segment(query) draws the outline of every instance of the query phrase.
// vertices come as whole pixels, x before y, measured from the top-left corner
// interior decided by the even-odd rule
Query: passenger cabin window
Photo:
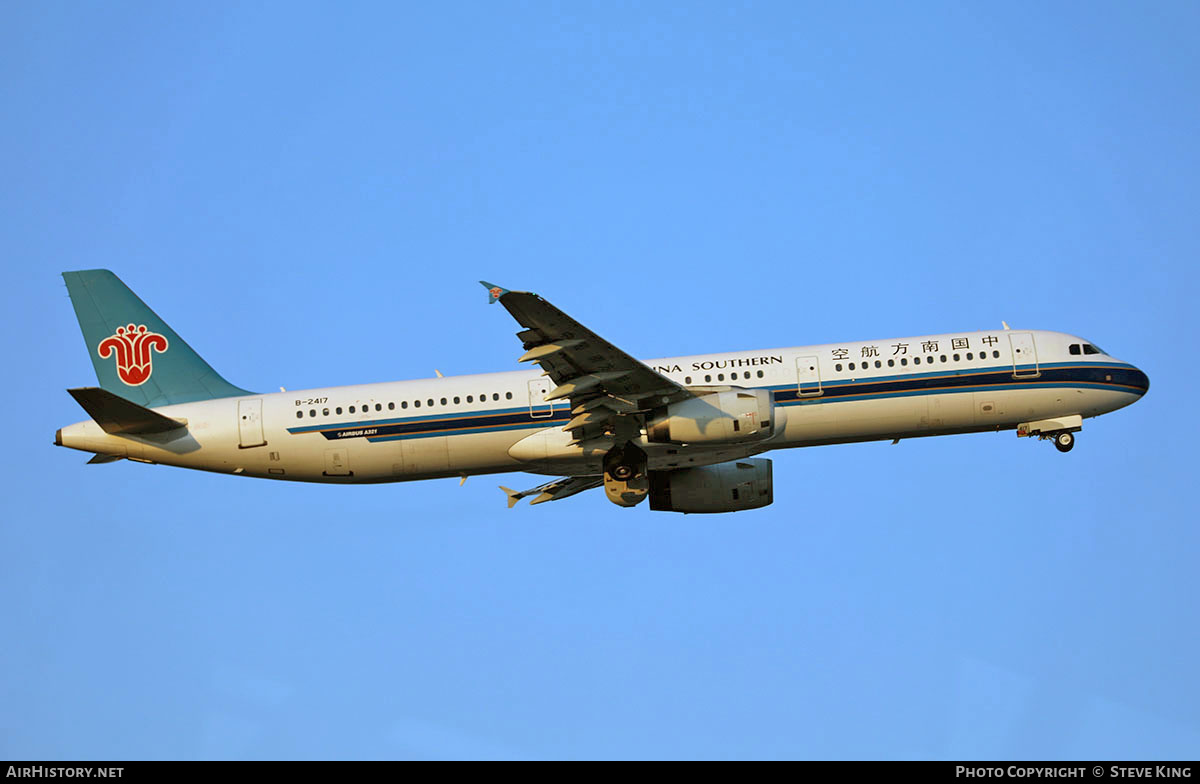
[[[414,405],[415,408],[420,408],[421,406],[421,402],[420,400],[417,400],[413,401]]]
[[[301,410],[297,410],[296,414],[297,418],[303,418],[303,413]]]
[[[510,400],[514,397],[513,396],[512,392],[507,392],[505,396],[507,398],[506,399]]]
[[[764,377],[764,371],[760,370],[756,372],[759,379]]]
[[[394,410],[395,408],[395,403],[393,402],[389,402],[388,405],[388,410]],[[379,406],[377,404],[377,410],[379,410]]]

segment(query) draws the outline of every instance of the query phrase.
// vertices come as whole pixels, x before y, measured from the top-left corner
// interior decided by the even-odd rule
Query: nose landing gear
[[[1056,449],[1063,453],[1070,452],[1075,443],[1075,438],[1072,432],[1058,432],[1053,438]]]
[[[1018,424],[1017,431],[1017,437],[1030,437],[1035,436],[1040,440],[1052,440],[1057,450],[1063,453],[1071,451],[1075,444],[1075,438],[1074,433],[1082,429],[1082,415],[1071,415],[1050,419]]]

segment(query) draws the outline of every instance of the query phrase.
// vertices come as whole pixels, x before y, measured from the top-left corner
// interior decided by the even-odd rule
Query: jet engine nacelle
[[[698,444],[735,443],[761,440],[773,434],[779,423],[775,423],[777,413],[769,390],[732,389],[685,400],[671,405],[659,412],[647,425],[648,441],[659,443],[694,443]]]
[[[649,474],[649,502],[652,510],[691,513],[723,513],[764,507],[773,503],[772,460],[759,458],[749,458],[708,466],[668,471],[654,471]]]

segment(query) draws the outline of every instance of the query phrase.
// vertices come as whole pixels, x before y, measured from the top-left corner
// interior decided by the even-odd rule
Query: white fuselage
[[[552,385],[537,369],[224,398],[156,408],[158,412],[187,422],[185,429],[161,435],[109,436],[91,419],[62,429],[56,439],[61,445],[114,457],[264,478],[337,483],[387,482],[515,471],[572,475],[598,474],[604,446],[573,445],[561,429],[570,416],[568,402],[543,400]],[[782,423],[768,441],[722,446],[642,443],[652,470],[713,464],[781,448],[1017,428],[1022,423],[1065,416],[1093,417],[1133,403],[1149,384],[1137,368],[1103,354],[1070,354],[1084,340],[1058,332],[1000,330],[660,359],[645,364],[684,386],[704,390],[734,387],[770,389]]]

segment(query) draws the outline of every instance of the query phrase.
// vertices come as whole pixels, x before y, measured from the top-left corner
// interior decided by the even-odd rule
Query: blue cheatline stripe
[[[394,440],[401,437],[424,437],[454,433],[458,434],[488,430],[498,431],[531,427],[539,428],[566,422],[570,416],[568,409],[560,405],[552,414],[549,405],[533,409],[543,416],[531,417],[529,407],[504,409],[459,415],[440,414],[398,419],[330,424],[289,428],[289,433],[296,434],[319,432],[329,440],[364,437],[371,441]]]
[[[1078,382],[1064,382],[1060,383],[1008,384],[1004,385],[994,384],[964,388],[941,388],[892,392],[880,392],[832,397],[802,397],[785,401],[777,401],[779,405],[788,407],[819,403],[830,403],[932,395],[937,394],[960,394],[974,392],[1006,391],[1023,389],[1080,388],[1127,392],[1131,394],[1139,394],[1134,390],[1118,388],[1111,384],[1093,384]]]
[[[451,421],[465,417],[471,417],[522,414],[529,416],[529,405],[515,408],[485,410],[477,415],[471,413],[455,415],[445,413],[403,417],[394,417],[381,420],[363,420],[333,424],[326,423],[288,428],[289,433],[295,434],[333,430],[345,430],[415,422],[438,421]],[[550,411],[549,405],[534,409],[539,412]],[[560,404],[555,407],[566,411],[565,404]]]
[[[531,420],[527,423],[502,426],[495,426],[484,429],[466,430],[442,431],[414,434],[406,434],[382,436],[371,436],[366,439],[373,443],[391,441],[416,439],[448,435],[459,435],[481,433],[491,433],[527,429],[541,430],[545,427],[544,423],[550,420],[542,419],[540,420]]]
[[[1145,390],[1145,376],[1130,366],[1069,363],[1050,363],[1035,369],[1034,365],[1018,366],[1017,371],[1028,375],[1014,376],[1012,366],[999,368],[846,379],[824,382],[819,393],[806,392],[802,395],[792,386],[776,387],[775,398],[781,404],[834,402],[890,395],[944,393],[1006,389],[1046,388],[1066,385],[1119,390],[1139,394]]]
[[[781,406],[791,406],[956,393],[1059,388],[1075,388],[1119,391],[1139,395],[1145,391],[1145,377],[1137,368],[1123,364],[1077,363],[1064,362],[1036,365],[1036,375],[1015,376],[1012,364],[996,367],[822,381],[819,394],[799,394],[795,384],[760,387],[771,391],[774,401]],[[528,406],[457,414],[429,414],[407,417],[300,426],[287,429],[293,435],[320,433],[329,441],[363,437],[372,442],[543,428],[564,423],[570,419],[569,409],[561,405],[551,414],[551,406],[537,407],[533,410],[544,416],[532,417]],[[1035,373],[1035,365],[1017,366],[1017,372]]]

